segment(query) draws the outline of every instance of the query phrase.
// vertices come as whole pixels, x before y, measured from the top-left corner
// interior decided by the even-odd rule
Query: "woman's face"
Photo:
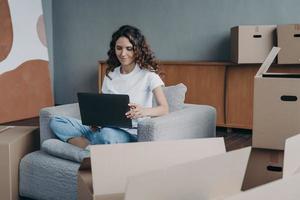
[[[115,48],[115,52],[118,59],[122,66],[124,67],[132,65],[135,65],[135,57],[133,49],[133,45],[130,42],[126,37],[120,37],[116,42]]]

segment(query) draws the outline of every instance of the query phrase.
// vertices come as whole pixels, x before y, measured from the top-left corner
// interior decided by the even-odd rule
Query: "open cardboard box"
[[[283,150],[285,139],[294,135],[300,133],[300,74],[294,74],[272,73],[266,73],[281,48],[274,47],[273,48],[255,76],[254,83],[254,99],[253,122],[253,147],[260,148]]]
[[[188,162],[193,160],[197,160],[214,155],[221,154],[226,152],[223,138],[203,138],[201,139],[178,140],[170,141],[148,142],[131,143],[108,145],[95,145],[91,147],[91,158],[83,161],[78,173],[78,199],[92,199],[103,200],[105,199],[114,200],[124,199],[125,188],[128,177],[144,173],[146,171],[166,168],[175,165]]]
[[[248,192],[250,197],[254,191],[258,189],[259,196],[265,192],[271,195],[272,191],[274,196],[284,190],[289,190],[283,192],[283,194],[291,191],[300,193],[298,187],[300,182],[300,178],[291,178],[299,171],[300,159],[298,155],[300,151],[300,134],[286,140],[286,148],[284,154],[284,165],[283,170],[284,178],[278,180],[283,182],[278,185],[278,181],[265,184],[268,189],[259,189],[261,186],[242,192],[241,188],[243,184],[246,169],[251,150],[249,147],[210,157],[160,170],[156,170],[137,176],[130,177],[126,189],[125,200],[170,200],[193,199],[209,200],[216,199],[231,199],[232,196],[236,195],[247,196]],[[267,178],[265,171],[257,171],[253,176]],[[292,183],[296,182],[292,189],[284,185],[287,182]],[[282,190],[269,191],[269,184],[271,188],[282,188]],[[241,199],[237,197],[232,199]],[[254,199],[260,199],[258,198],[251,198]],[[267,199],[269,198],[260,198]]]

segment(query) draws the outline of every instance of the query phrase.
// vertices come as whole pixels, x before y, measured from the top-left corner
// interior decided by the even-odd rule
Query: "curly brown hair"
[[[108,58],[106,62],[108,66],[106,70],[106,76],[108,76],[109,72],[115,71],[114,70],[114,69],[121,65],[116,55],[115,49],[116,41],[121,37],[126,37],[130,42],[133,46],[133,50],[135,55],[135,62],[139,65],[141,69],[146,69],[157,73],[158,71],[158,64],[155,58],[154,54],[151,50],[147,42],[146,41],[145,37],[138,28],[128,25],[122,25],[117,31],[113,33],[112,38],[110,44],[110,48],[108,52],[107,51]]]

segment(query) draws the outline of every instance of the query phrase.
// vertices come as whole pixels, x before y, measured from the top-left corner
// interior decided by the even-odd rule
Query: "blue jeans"
[[[62,116],[56,116],[51,118],[49,125],[51,129],[59,139],[66,142],[70,139],[76,137],[84,137],[89,140],[91,145],[98,144],[113,144],[120,143],[137,142],[137,136],[129,133],[123,129],[106,127],[98,128],[94,133],[89,127],[82,124],[80,120],[74,118]]]

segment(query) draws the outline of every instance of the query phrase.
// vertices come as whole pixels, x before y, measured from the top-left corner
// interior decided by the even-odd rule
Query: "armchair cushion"
[[[182,83],[176,85],[165,87],[163,87],[163,90],[166,97],[167,101],[169,105],[169,111],[171,112],[182,109],[184,106],[185,94],[187,90],[187,87]],[[153,106],[156,106],[157,104],[156,100],[157,99],[153,98]]]
[[[69,160],[80,163],[85,157],[89,157],[89,152],[85,150],[70,144],[62,141],[58,139],[47,139],[49,140],[45,140],[42,144],[42,150],[47,153],[56,157]]]

